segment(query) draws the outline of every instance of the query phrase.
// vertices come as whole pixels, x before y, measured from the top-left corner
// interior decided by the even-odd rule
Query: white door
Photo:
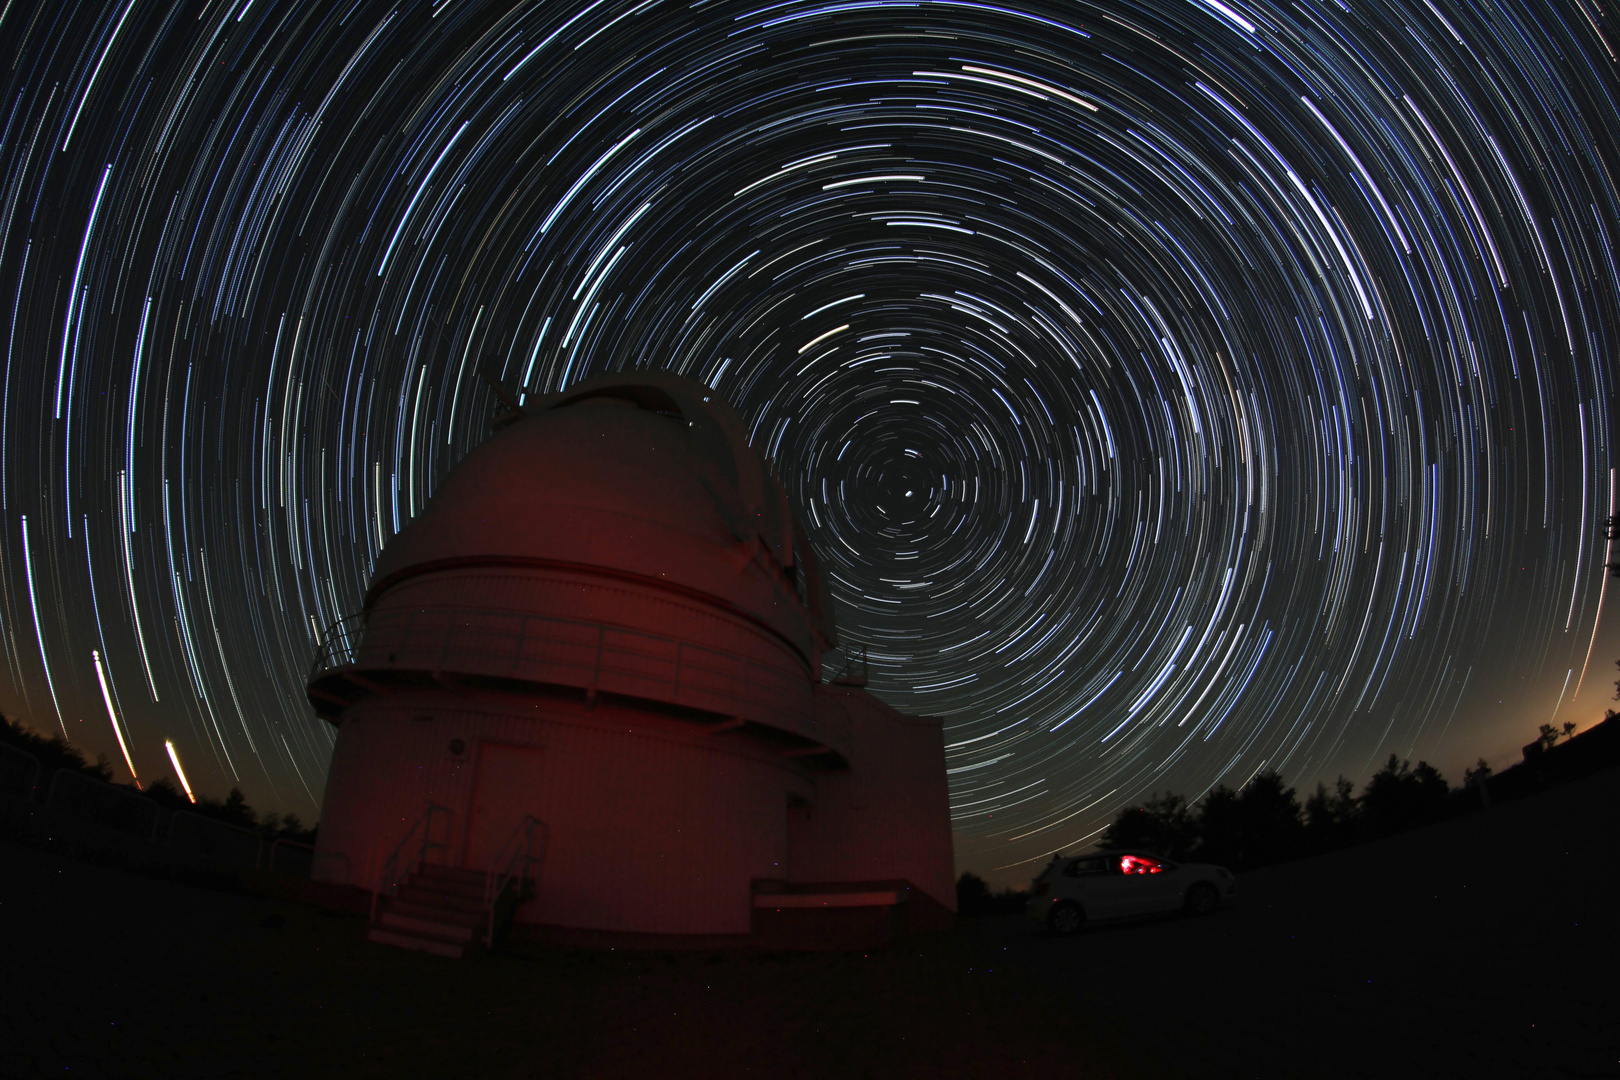
[[[463,867],[487,872],[498,857],[503,861],[500,871],[522,841],[514,836],[526,814],[540,819],[539,802],[543,773],[543,751],[538,747],[483,741],[478,746],[477,769],[468,818],[468,834]]]

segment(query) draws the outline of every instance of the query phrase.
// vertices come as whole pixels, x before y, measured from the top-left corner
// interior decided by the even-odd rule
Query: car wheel
[[[1060,936],[1070,936],[1078,932],[1083,927],[1086,920],[1084,911],[1073,901],[1064,901],[1055,905],[1048,914],[1047,923],[1050,930]]]
[[[1185,900],[1185,907],[1188,913],[1195,915],[1203,915],[1212,912],[1219,905],[1219,894],[1214,886],[1206,882],[1199,882],[1190,887],[1187,892]]]

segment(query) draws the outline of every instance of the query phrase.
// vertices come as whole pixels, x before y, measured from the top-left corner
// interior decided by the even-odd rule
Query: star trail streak
[[[0,10],[0,294],[7,319],[0,407],[0,632],[5,710],[153,775],[190,760],[199,794],[241,785],[258,805],[316,815],[333,735],[306,706],[302,682],[326,627],[357,609],[375,557],[503,409],[485,377],[521,398],[615,369],[661,367],[706,382],[734,405],[782,474],[831,578],[847,654],[867,656],[873,688],[903,710],[944,716],[961,862],[1017,876],[1024,862],[1087,843],[1120,807],[1156,788],[1195,796],[1271,765],[1304,786],[1399,752],[1447,768],[1513,748],[1549,718],[1595,720],[1618,639],[1603,618],[1604,516],[1614,512],[1620,137],[1614,15],[1600,3],[1089,3],[857,0],[539,3],[226,0],[12,0]]]

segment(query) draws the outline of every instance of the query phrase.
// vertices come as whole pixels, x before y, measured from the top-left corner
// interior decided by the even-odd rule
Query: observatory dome
[[[602,377],[538,399],[471,454],[442,483],[426,509],[389,543],[380,557],[366,601],[368,611],[385,592],[412,576],[453,567],[530,565],[590,567],[695,592],[773,630],[813,666],[835,639],[830,610],[811,551],[792,517],[783,486],[748,445],[744,425],[728,405],[700,385],[668,374],[650,372]]]
[[[893,926],[896,909],[948,922],[954,879],[941,721],[900,715],[852,684],[822,684],[819,659],[835,635],[815,557],[768,462],[749,446],[742,420],[704,386],[667,374],[634,372],[581,383],[497,418],[497,431],[459,464],[413,521],[383,548],[361,610],[325,632],[306,688],[314,709],[338,728],[323,806],[316,880],[353,883],[373,893],[372,939],[458,955],[476,928],[491,942],[500,910],[535,932],[739,936],[788,933],[803,913],[865,905],[876,925]],[[453,910],[442,905],[447,887],[463,890]],[[624,888],[624,882],[657,883],[652,891]]]

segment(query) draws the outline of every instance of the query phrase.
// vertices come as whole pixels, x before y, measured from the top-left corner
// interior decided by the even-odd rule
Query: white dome
[[[821,651],[834,643],[832,620],[812,554],[791,514],[784,490],[748,443],[741,423],[731,408],[699,384],[661,372],[598,378],[530,403],[519,418],[471,453],[446,479],[422,513],[387,545],[378,562],[366,606],[411,576],[460,566],[531,565],[601,570],[696,592],[774,631],[814,665]]]

